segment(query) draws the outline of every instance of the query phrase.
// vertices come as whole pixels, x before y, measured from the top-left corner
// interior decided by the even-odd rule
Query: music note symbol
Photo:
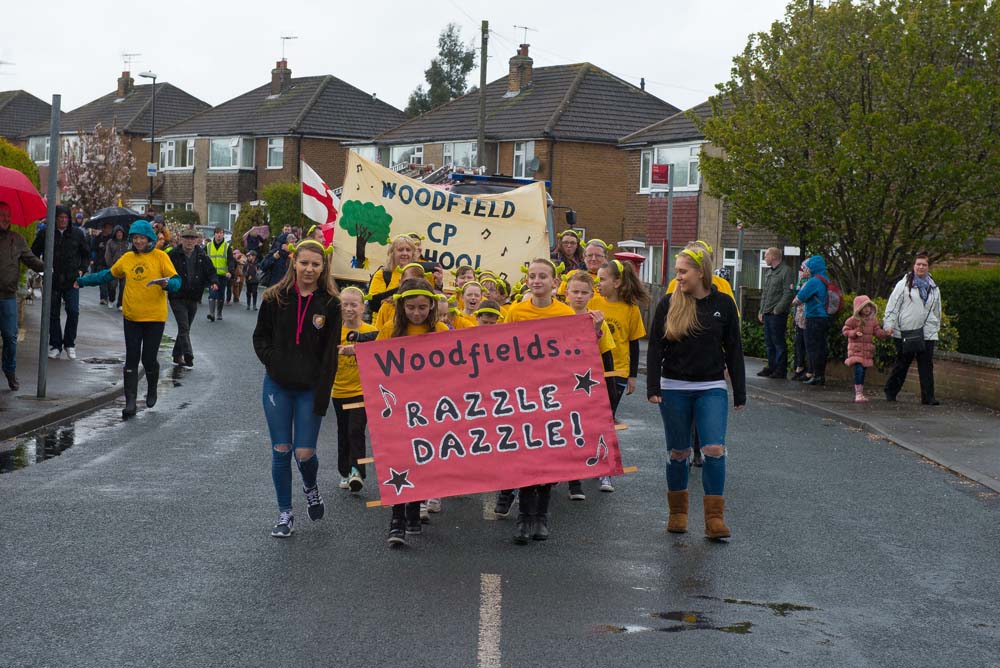
[[[356,165],[356,173],[360,173],[363,171],[363,167],[361,164],[357,164],[359,165]]]
[[[602,459],[606,459],[609,453],[608,447],[602,434],[599,439],[595,456],[588,458],[585,463],[589,467],[596,466]],[[603,458],[601,455],[602,448],[604,452]]]
[[[391,397],[393,405],[398,403],[396,396],[389,390],[380,385],[379,386],[379,390],[386,405],[386,408],[381,413],[381,418],[387,418],[391,417],[393,411],[390,405],[389,400]]]

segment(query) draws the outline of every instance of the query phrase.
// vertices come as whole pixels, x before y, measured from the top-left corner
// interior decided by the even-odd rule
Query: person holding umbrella
[[[90,244],[81,229],[70,225],[70,208],[57,204],[55,218],[51,305],[49,316],[50,322],[49,358],[56,359],[64,348],[69,359],[76,359],[75,343],[79,318],[79,290],[74,285],[76,280],[85,273],[90,261]],[[44,256],[45,236],[51,232],[47,229],[37,234],[31,249],[38,258]],[[66,312],[66,323],[63,329],[60,319],[60,308],[64,303]]]
[[[18,319],[16,295],[20,273],[19,265],[23,264],[37,272],[44,271],[44,263],[32,253],[24,239],[18,234],[11,230],[12,218],[11,206],[5,201],[0,200],[0,333],[3,342],[2,369],[11,391],[17,391],[20,387],[16,374],[16,358]]]

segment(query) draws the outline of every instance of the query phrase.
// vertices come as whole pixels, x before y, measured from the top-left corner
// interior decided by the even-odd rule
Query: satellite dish
[[[533,157],[527,164],[528,172],[533,174],[538,171],[540,165],[540,161],[537,157]]]

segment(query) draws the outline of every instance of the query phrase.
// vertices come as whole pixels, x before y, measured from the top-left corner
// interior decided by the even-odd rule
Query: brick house
[[[728,207],[721,200],[706,193],[699,167],[701,153],[715,150],[696,126],[691,116],[703,119],[712,115],[711,104],[706,101],[684,112],[677,113],[621,139],[620,147],[627,157],[627,193],[625,199],[625,243],[650,260],[643,264],[644,279],[659,283],[662,269],[662,252],[667,230],[667,200],[663,192],[650,196],[652,164],[669,164],[674,184],[674,194],[668,269],[672,269],[672,258],[689,241],[700,239],[708,241],[716,250],[716,264],[735,272],[738,262],[738,230],[734,221],[730,220]],[[799,249],[788,247],[785,240],[766,230],[744,229],[742,265],[740,283],[744,288],[759,289],[764,251],[771,246],[782,247],[787,255],[797,255]]]
[[[241,204],[260,199],[260,190],[270,183],[298,181],[300,159],[305,160],[327,183],[339,185],[343,182],[348,149],[344,142],[366,140],[404,121],[404,112],[331,75],[293,78],[286,60],[280,60],[271,73],[271,81],[166,130],[160,144],[160,165],[164,181],[162,193],[166,210],[181,207],[198,212],[202,224],[219,225],[230,230],[238,215]]]
[[[626,155],[617,149],[618,138],[676,112],[677,108],[589,63],[534,68],[526,45],[521,45],[518,53],[509,60],[509,75],[486,85],[486,154],[481,161],[477,155],[479,95],[471,92],[377,136],[372,143],[354,148],[362,155],[389,165],[412,164],[472,168],[484,165],[488,173],[546,180],[551,183],[550,193],[556,204],[572,207],[577,213],[577,224],[589,236],[611,241],[623,238]]]
[[[135,159],[135,166],[130,183],[131,194],[125,204],[141,212],[145,212],[150,193],[150,182],[146,169],[150,153],[149,136],[153,112],[152,105],[153,84],[136,85],[129,71],[124,71],[118,80],[116,90],[65,114],[60,122],[60,135],[63,139],[63,150],[72,150],[81,136],[92,132],[97,123],[106,128],[114,127],[123,135]],[[202,101],[170,83],[155,83],[155,132],[157,141],[162,130],[211,107],[208,103]],[[43,190],[46,186],[49,163],[49,139],[50,123],[47,117],[45,122],[32,129],[27,135],[27,151],[39,167]],[[162,178],[158,177],[154,179],[152,198],[154,207],[162,204],[160,193]]]
[[[0,91],[0,137],[23,150],[27,147],[27,133],[40,125],[49,121],[51,114],[51,105],[22,90]]]

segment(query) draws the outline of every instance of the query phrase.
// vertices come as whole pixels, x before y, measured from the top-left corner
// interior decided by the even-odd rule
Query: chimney
[[[643,91],[645,91],[645,80],[643,76],[640,80],[640,89]]]
[[[516,55],[509,60],[508,96],[516,95],[522,90],[532,87],[533,60],[528,56],[529,44],[521,44]]]
[[[276,67],[272,70],[271,91],[271,95],[278,95],[287,90],[291,83],[292,72],[287,65],[287,60],[283,58],[276,63]]]
[[[121,76],[117,81],[117,98],[123,98],[130,94],[134,88],[134,80],[130,75],[130,71],[123,71]]]

